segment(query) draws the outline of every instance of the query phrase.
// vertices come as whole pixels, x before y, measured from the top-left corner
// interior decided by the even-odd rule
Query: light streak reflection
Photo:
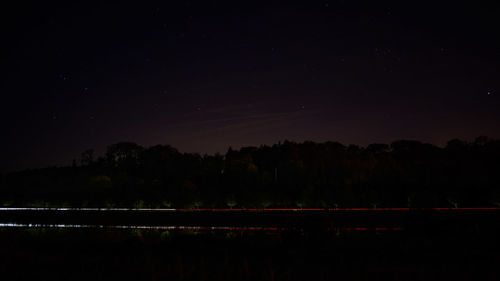
[[[442,207],[434,208],[306,208],[302,209],[292,208],[275,208],[267,209],[251,208],[245,209],[241,208],[235,209],[228,209],[220,208],[222,209],[208,208],[191,209],[161,208],[63,208],[53,207],[55,208],[47,207],[0,207],[0,211],[80,211],[127,211],[150,212],[205,212],[209,211],[218,212],[285,212],[289,211],[294,212],[307,212],[311,211],[318,212],[332,212],[355,211],[435,211],[475,211],[496,210],[500,210],[500,207],[477,207],[455,208],[446,208]]]
[[[38,224],[6,223],[0,223],[0,228],[74,228],[83,228],[106,229],[130,229],[159,230],[179,230],[202,231],[281,231],[288,230],[291,228],[279,227],[242,227],[220,226],[158,226],[136,225],[98,225],[76,224]],[[378,227],[374,228],[360,227],[337,227],[335,228],[329,228],[328,231],[335,231],[339,230],[350,231],[393,231],[402,230],[402,228],[394,227]]]

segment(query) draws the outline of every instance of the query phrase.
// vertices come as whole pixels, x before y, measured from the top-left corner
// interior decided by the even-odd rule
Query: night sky
[[[91,148],[101,155],[107,145],[121,141],[133,141],[142,145],[169,144],[184,152],[225,153],[229,147],[270,145],[286,139],[299,142],[309,140],[321,142],[329,140],[364,146],[376,142],[388,143],[400,139],[420,140],[442,146],[453,137],[471,141],[480,134],[500,138],[500,10],[496,4],[474,1],[463,4],[454,2],[388,1],[334,1],[273,2],[235,1],[225,3],[214,1],[162,1],[170,4],[110,4],[88,5],[67,1],[62,4],[26,4],[2,8],[1,98],[0,103],[1,124],[0,171],[68,164],[83,151]]]

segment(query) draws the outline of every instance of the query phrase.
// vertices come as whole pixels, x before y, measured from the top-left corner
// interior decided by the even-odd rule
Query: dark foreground
[[[112,229],[0,228],[0,273],[8,280],[441,280],[497,280],[500,273],[500,254],[499,231],[495,229],[453,227],[453,220],[448,220],[448,226],[440,229],[405,229],[397,231],[351,230],[322,231],[206,231],[202,232],[182,231]]]

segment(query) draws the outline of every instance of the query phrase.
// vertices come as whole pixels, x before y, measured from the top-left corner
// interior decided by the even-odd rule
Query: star
[[[64,81],[66,81],[70,79],[70,78],[69,74],[65,73],[60,73],[59,76],[60,79]]]

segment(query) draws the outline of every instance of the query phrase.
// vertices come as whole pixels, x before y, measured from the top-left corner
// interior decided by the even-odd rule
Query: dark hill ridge
[[[158,145],[146,148],[131,142],[118,143],[108,146],[105,156],[95,157],[92,150],[85,151],[73,166],[28,170],[1,175],[0,182],[0,201],[5,206],[144,207],[201,208],[341,208],[364,207],[370,208],[391,207],[480,207],[495,206],[500,203],[500,141],[479,137],[472,143],[452,139],[444,148],[416,141],[401,140],[388,144],[372,144],[364,148],[353,145],[346,146],[336,142],[315,143],[309,142],[298,143],[286,141],[272,146],[244,147],[238,150],[229,149],[225,155],[205,155],[182,153],[169,145]]]

